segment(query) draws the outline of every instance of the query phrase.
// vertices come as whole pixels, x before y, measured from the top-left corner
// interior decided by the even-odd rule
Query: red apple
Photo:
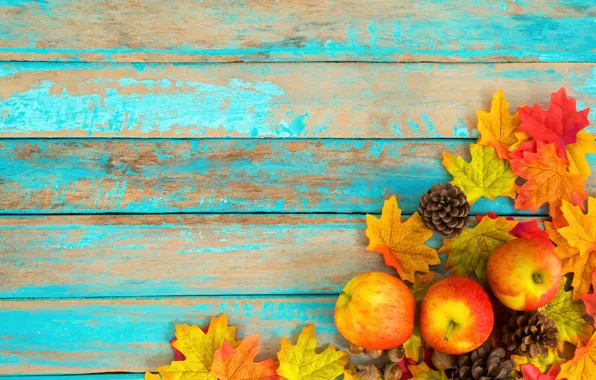
[[[420,309],[420,325],[422,337],[432,347],[441,352],[449,354],[459,354],[471,351],[483,344],[490,336],[494,323],[494,314],[492,304],[486,291],[476,282],[468,278],[459,276],[451,276],[438,282],[430,287],[421,302]]]
[[[391,275],[379,272],[370,272],[358,275],[349,281],[342,291],[337,301],[335,309],[335,323],[340,333],[352,344],[371,350],[383,350],[397,347],[405,342],[411,337],[414,327],[415,301],[411,292],[402,281]]]
[[[554,246],[546,241],[521,238],[507,242],[496,248],[487,263],[487,280],[494,295],[507,307],[514,310],[534,310],[547,304],[555,297],[560,285],[562,273],[562,266],[560,260],[554,250]]]

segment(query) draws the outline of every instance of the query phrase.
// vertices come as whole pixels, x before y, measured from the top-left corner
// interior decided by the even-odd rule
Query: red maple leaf
[[[518,223],[510,232],[510,234],[518,238],[523,238],[544,241],[552,245],[548,234],[545,230],[541,229],[537,218],[529,221],[525,222]]]
[[[522,376],[523,374],[523,380],[555,380],[560,371],[559,367],[555,364],[551,365],[551,366],[546,374],[542,374],[538,368],[533,364],[529,363],[521,366]]]
[[[587,108],[581,111],[577,111],[575,98],[568,98],[565,88],[561,88],[560,90],[552,94],[550,104],[548,110],[543,109],[541,106],[537,105],[531,107],[525,106],[518,110],[521,123],[519,129],[531,136],[536,140],[548,144],[554,144],[558,156],[563,159],[567,159],[565,146],[576,142],[577,133],[584,128],[589,125],[588,117],[589,109]]]
[[[596,294],[583,294],[581,297],[585,305],[586,309],[586,313],[592,317],[592,318],[596,319]],[[596,290],[596,268],[592,273],[592,285]]]

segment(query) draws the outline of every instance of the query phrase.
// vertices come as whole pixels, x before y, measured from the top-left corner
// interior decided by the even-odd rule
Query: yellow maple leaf
[[[509,104],[505,98],[502,90],[499,91],[493,95],[490,112],[477,109],[477,114],[478,120],[477,129],[481,133],[477,143],[487,146],[492,146],[496,151],[499,158],[505,159],[509,159],[508,152],[509,148],[518,141],[515,133],[521,122],[516,111],[512,116],[509,112]]]
[[[370,241],[367,250],[383,254],[386,264],[396,268],[399,275],[404,280],[415,282],[415,271],[427,273],[430,265],[437,265],[442,263],[435,250],[427,246],[423,243],[432,237],[432,233],[424,224],[419,214],[415,212],[405,223],[401,222],[401,212],[396,199],[393,195],[389,200],[385,200],[380,219],[367,214],[366,218],[367,224],[366,234]]]
[[[419,361],[421,357],[420,353],[422,346],[422,341],[420,329],[418,323],[415,323],[414,330],[412,335],[403,345],[405,352],[406,357],[413,360],[417,362]],[[418,316],[415,320],[418,321]]]
[[[596,152],[595,136],[583,130],[578,132],[576,142],[566,146],[566,151],[569,164],[570,173],[577,173],[582,176],[587,178],[591,173],[591,169],[586,157],[587,154],[595,154]]]
[[[563,352],[563,345],[565,340],[575,345],[581,344],[586,342],[592,334],[593,330],[592,326],[586,322],[583,318],[586,313],[585,305],[581,302],[574,303],[572,299],[572,291],[565,291],[565,278],[564,276],[557,294],[553,300],[545,306],[538,309],[539,311],[543,311],[550,319],[554,321],[558,331],[557,335],[559,342],[559,351]]]
[[[559,233],[568,241],[569,245],[578,249],[582,256],[596,250],[596,197],[588,197],[588,210],[585,215],[579,207],[573,205],[563,199],[562,212],[569,226],[565,227],[559,228]]]
[[[565,363],[561,367],[561,371],[557,377],[557,379],[577,380],[592,380],[596,378],[596,334],[593,334],[585,346],[579,347],[576,350],[573,358]]]
[[[236,349],[225,339],[220,349],[214,353],[211,374],[215,376],[220,380],[280,380],[275,367],[273,359],[269,359],[258,363],[253,362],[258,352],[258,347],[260,338],[258,334],[245,336]],[[193,380],[197,377],[192,377]]]
[[[509,152],[513,152],[521,147],[522,144],[532,139],[531,136],[526,133],[522,131],[516,131],[514,134],[517,141],[510,146],[509,148]]]
[[[348,354],[340,350],[336,350],[334,346],[330,346],[320,353],[316,353],[316,346],[317,342],[315,338],[314,325],[303,328],[297,340],[296,345],[293,345],[283,337],[281,341],[281,349],[277,355],[280,364],[277,373],[284,378],[288,380],[310,380],[333,379],[344,373],[344,368],[348,360]]]
[[[146,372],[145,375],[144,380],[161,380],[161,376],[158,374],[153,374],[149,372]]]
[[[541,356],[543,355],[538,355],[534,358],[525,355],[521,356],[519,355],[512,355],[511,358],[514,363],[514,369],[521,372],[521,366],[525,364],[534,364],[538,368],[540,372],[544,373],[554,364],[560,366],[564,361],[564,359],[560,358],[556,350],[557,349],[550,349],[549,347],[547,358]]]
[[[516,221],[511,220],[501,217],[493,219],[486,215],[477,226],[470,228],[465,228],[459,236],[449,239],[444,240],[443,246],[440,248],[439,253],[446,253],[448,257],[445,268],[450,269],[452,274],[466,276],[474,272],[479,279],[484,281],[486,278],[486,266],[489,258],[497,247],[506,242],[516,238],[508,233],[517,225]]]
[[[202,380],[216,380],[216,377],[211,373],[211,369],[214,353],[221,348],[225,340],[235,345],[235,327],[228,327],[227,315],[223,314],[221,316],[212,318],[207,334],[199,326],[177,325],[175,334],[177,339],[172,345],[186,357],[184,361],[172,361],[170,365],[164,366],[158,369],[164,380],[181,380],[185,379]]]
[[[492,200],[499,196],[503,196],[515,198],[518,185],[515,184],[516,178],[508,161],[498,157],[494,148],[475,144],[470,144],[471,159],[470,163],[465,162],[463,158],[453,156],[446,152],[443,153],[443,165],[454,178],[451,183],[459,187],[465,193],[469,203],[472,204],[481,197],[485,197]]]
[[[408,368],[412,375],[412,380],[448,380],[447,376],[443,370],[437,371],[431,369],[425,362],[421,362],[420,364],[416,365],[409,365]]]
[[[549,233],[549,237],[556,245],[555,252],[561,260],[563,274],[574,273],[572,284],[573,290],[573,301],[580,301],[581,295],[589,292],[592,281],[592,274],[596,266],[596,253],[590,253],[586,255],[580,255],[579,249],[572,247],[553,225],[551,222],[544,222],[545,230]]]
[[[432,271],[425,274],[415,274],[415,282],[412,284],[411,291],[414,296],[415,302],[421,301],[424,296],[433,283],[435,272]]]

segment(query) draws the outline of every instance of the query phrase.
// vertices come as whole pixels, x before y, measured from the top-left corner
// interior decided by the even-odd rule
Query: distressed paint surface
[[[477,137],[475,108],[488,108],[492,94],[501,87],[514,108],[525,103],[547,105],[550,93],[563,86],[583,105],[596,104],[596,64],[495,64],[488,65],[418,64],[393,65],[379,64],[249,64],[217,65],[9,63],[0,65],[0,137],[253,137],[394,138]],[[596,112],[589,115],[594,126]]]
[[[452,62],[491,61],[594,62],[596,58],[596,36],[593,31],[596,6],[592,0],[508,0],[489,2],[480,0],[434,1],[417,1],[398,5],[386,1],[332,0],[323,2],[311,0],[250,1],[190,0],[171,2],[148,0],[142,2],[85,0],[50,0],[41,2],[33,0],[11,0],[0,3],[0,60],[122,61],[194,62],[255,61],[342,61],[347,60],[370,61],[448,61]]]
[[[109,211],[113,213],[230,212],[265,212],[284,213],[307,212],[362,213],[380,211],[383,199],[395,193],[405,214],[417,210],[420,196],[433,184],[452,179],[441,165],[441,151],[468,157],[468,142],[464,140],[278,140],[272,139],[208,140],[4,140],[0,142],[0,208],[6,213],[92,213]],[[528,212],[513,209],[511,198],[497,198],[494,202],[483,199],[474,204],[472,212],[483,213],[491,210],[503,214]],[[596,184],[593,175],[587,182],[588,192],[592,192]]]
[[[169,364],[173,356],[169,341],[173,336],[175,324],[184,323],[206,325],[211,316],[226,312],[231,324],[238,326],[237,337],[260,332],[261,338],[259,358],[274,357],[280,346],[280,337],[295,338],[303,325],[315,323],[318,341],[323,345],[332,344],[346,350],[346,343],[336,330],[333,320],[333,313],[336,297],[237,297],[131,299],[119,300],[100,299],[92,300],[15,301],[0,301],[0,338],[0,374],[117,372],[122,371],[138,372],[153,370],[162,365]]]

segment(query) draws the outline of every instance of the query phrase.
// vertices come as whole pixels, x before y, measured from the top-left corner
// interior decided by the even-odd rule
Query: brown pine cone
[[[469,216],[470,207],[466,196],[460,188],[449,183],[444,184],[435,184],[421,197],[418,211],[427,227],[445,237],[452,237],[459,236],[469,221]]]
[[[516,380],[511,374],[515,365],[512,360],[505,360],[506,352],[503,348],[492,349],[489,343],[485,343],[484,345],[469,353],[458,356],[456,363],[456,369],[454,375],[454,380]]]
[[[548,357],[548,351],[549,347],[556,348],[558,344],[557,335],[558,331],[553,321],[547,317],[545,313],[536,311],[517,312],[513,311],[508,323],[502,327],[502,335],[503,342],[506,346],[508,351],[515,353],[517,355],[527,356],[534,358],[539,354],[544,357]]]

